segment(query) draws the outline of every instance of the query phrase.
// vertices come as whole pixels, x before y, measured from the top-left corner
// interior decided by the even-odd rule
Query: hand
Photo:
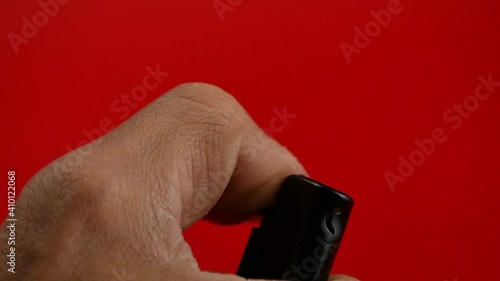
[[[16,274],[0,271],[0,280],[34,280],[38,281],[83,280],[121,281],[144,280],[152,281],[160,280],[241,281],[245,279],[232,275],[201,272],[181,232],[206,215],[211,220],[222,223],[239,222],[271,204],[283,179],[290,174],[306,173],[293,154],[261,131],[234,98],[220,89],[206,84],[194,83],[177,87],[151,104],[107,135],[60,158],[46,167],[30,180],[17,202],[16,215],[18,219],[17,230],[19,242],[16,249]],[[4,222],[0,234],[1,241],[6,241],[8,233]],[[8,243],[0,243],[1,253],[7,253]],[[346,276],[337,276],[335,280],[356,280]]]

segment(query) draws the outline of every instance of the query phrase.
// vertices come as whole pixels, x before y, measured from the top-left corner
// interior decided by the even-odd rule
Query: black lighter
[[[353,204],[353,200],[346,195],[312,179],[299,175],[291,175],[286,178],[283,183],[274,206],[265,211],[261,226],[253,229],[237,274],[245,278],[274,279],[301,281],[327,281],[338,249],[348,221]]]

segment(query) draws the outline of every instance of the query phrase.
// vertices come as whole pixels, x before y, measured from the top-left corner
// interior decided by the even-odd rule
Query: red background
[[[158,64],[171,75],[141,102],[134,112],[177,84],[189,81],[205,81],[221,86],[235,96],[263,128],[269,127],[274,108],[287,107],[288,112],[298,115],[276,138],[292,150],[315,178],[340,189],[355,198],[356,204],[334,271],[348,273],[365,280],[500,280],[500,242],[498,198],[500,194],[500,149],[499,88],[455,131],[441,117],[446,110],[474,93],[480,75],[493,75],[493,80],[500,81],[500,9],[497,1],[459,1],[401,0],[403,10],[348,63],[339,48],[341,42],[353,43],[356,26],[362,28],[373,18],[369,11],[387,9],[387,0],[311,1],[243,1],[220,20],[211,1],[123,1],[71,0],[27,43],[20,45],[16,55],[6,34],[21,33],[23,15],[30,19],[40,8],[35,1],[3,0],[0,9],[1,97],[1,171],[17,170],[19,188],[42,167],[86,139],[81,131],[98,128],[100,119],[109,118],[117,125],[121,122],[117,114],[110,110],[110,103],[142,82],[146,66]],[[250,224],[224,228],[201,221],[186,233],[202,269],[229,272],[236,270],[250,230]],[[448,137],[404,183],[398,183],[393,193],[384,179],[384,171],[396,172],[399,154],[405,157],[416,148],[413,140],[427,138],[435,127],[443,127]],[[1,193],[1,215],[6,216],[6,191]]]

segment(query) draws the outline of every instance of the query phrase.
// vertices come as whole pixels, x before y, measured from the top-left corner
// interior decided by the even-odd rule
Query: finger
[[[148,268],[141,268],[132,270],[128,268],[124,268],[121,270],[111,270],[111,276],[106,276],[100,280],[145,280],[154,281],[158,280],[181,281],[189,280],[190,281],[271,281],[273,280],[250,279],[246,279],[236,275],[201,271],[193,268],[189,269],[182,265],[178,267],[169,269],[168,271],[152,270]]]
[[[207,172],[217,182],[224,182],[224,179],[230,178],[225,186],[220,186],[223,191],[222,198],[218,192],[195,198],[218,203],[210,211],[209,218],[217,222],[226,223],[237,222],[268,206],[274,201],[278,189],[285,177],[291,174],[305,173],[304,169],[293,155],[285,148],[259,128],[232,96],[220,89],[212,86],[196,84],[194,88],[181,88],[175,95],[179,95],[194,101],[204,107],[212,108],[219,112],[224,111],[230,115],[225,117],[235,121],[227,126],[232,127],[232,133],[223,135],[224,140],[215,145],[216,147],[222,145],[226,147],[221,149],[233,148],[223,161],[230,163],[234,163],[229,170],[215,168],[211,165],[207,166]],[[196,219],[205,214],[195,207],[190,209]],[[195,187],[195,192],[199,193],[202,189]],[[209,159],[217,155],[207,155]],[[214,97],[218,102],[213,103]]]
[[[235,223],[252,215],[266,207],[270,206],[275,199],[280,186],[284,179],[291,174],[305,174],[305,171],[293,154],[289,152],[286,148],[273,139],[266,135],[263,131],[259,130],[254,134],[243,139],[238,155],[238,160],[232,176],[222,196],[214,207],[210,212],[208,218],[220,223]]]
[[[359,280],[353,277],[347,275],[343,275],[339,274],[340,275],[332,275],[329,279],[329,281],[359,281]]]
[[[178,86],[142,110],[104,138],[97,161],[92,161],[92,168],[101,173],[119,173],[123,182],[134,187],[147,185],[157,187],[154,191],[173,215],[178,218],[183,229],[204,216],[213,208],[210,217],[217,222],[236,222],[272,204],[279,186],[286,176],[305,172],[295,157],[285,148],[269,137],[259,128],[242,107],[232,96],[217,87],[200,83],[192,83]],[[180,207],[175,203],[180,200]],[[109,178],[109,174],[103,176]]]
[[[270,137],[258,127],[237,101],[229,94],[219,88],[204,84],[183,85],[169,93],[173,97],[180,97],[193,101],[201,107],[197,109],[202,112],[207,110],[226,115],[231,122],[224,125],[230,128],[228,133],[216,136],[222,140],[217,143],[209,145],[228,152],[223,160],[228,164],[233,163],[229,169],[208,165],[206,171],[202,171],[201,174],[208,173],[214,182],[224,183],[214,189],[209,187],[210,192],[200,196],[204,188],[198,185],[194,187],[195,191],[199,195],[189,199],[206,200],[216,204],[210,211],[209,218],[220,223],[233,223],[241,220],[268,206],[274,201],[278,189],[285,177],[291,174],[304,174],[305,171],[298,161],[286,148]],[[186,213],[190,212],[194,219],[186,223],[189,224],[206,214],[205,209],[197,207],[205,204],[196,200],[191,200]],[[213,115],[204,122],[219,124],[218,117]],[[208,153],[209,163],[211,158],[215,158],[219,156]]]

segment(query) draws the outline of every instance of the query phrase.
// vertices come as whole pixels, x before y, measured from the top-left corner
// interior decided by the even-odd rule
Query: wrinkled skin
[[[305,174],[304,170],[295,157],[282,146],[262,132],[233,97],[217,87],[199,83],[191,83],[176,87],[105,136],[58,159],[46,167],[31,179],[17,201],[16,274],[7,272],[6,255],[2,254],[3,268],[0,272],[0,280],[35,280],[39,281],[80,280],[126,281],[137,280],[169,280],[237,281],[243,279],[234,275],[201,272],[188,244],[184,240],[182,231],[204,216],[219,223],[235,223],[247,218],[273,202],[280,183],[288,174]],[[5,221],[0,231],[0,241],[7,241],[8,234]],[[355,280],[349,276],[332,276],[332,280]],[[7,243],[1,242],[0,253],[8,253]]]

